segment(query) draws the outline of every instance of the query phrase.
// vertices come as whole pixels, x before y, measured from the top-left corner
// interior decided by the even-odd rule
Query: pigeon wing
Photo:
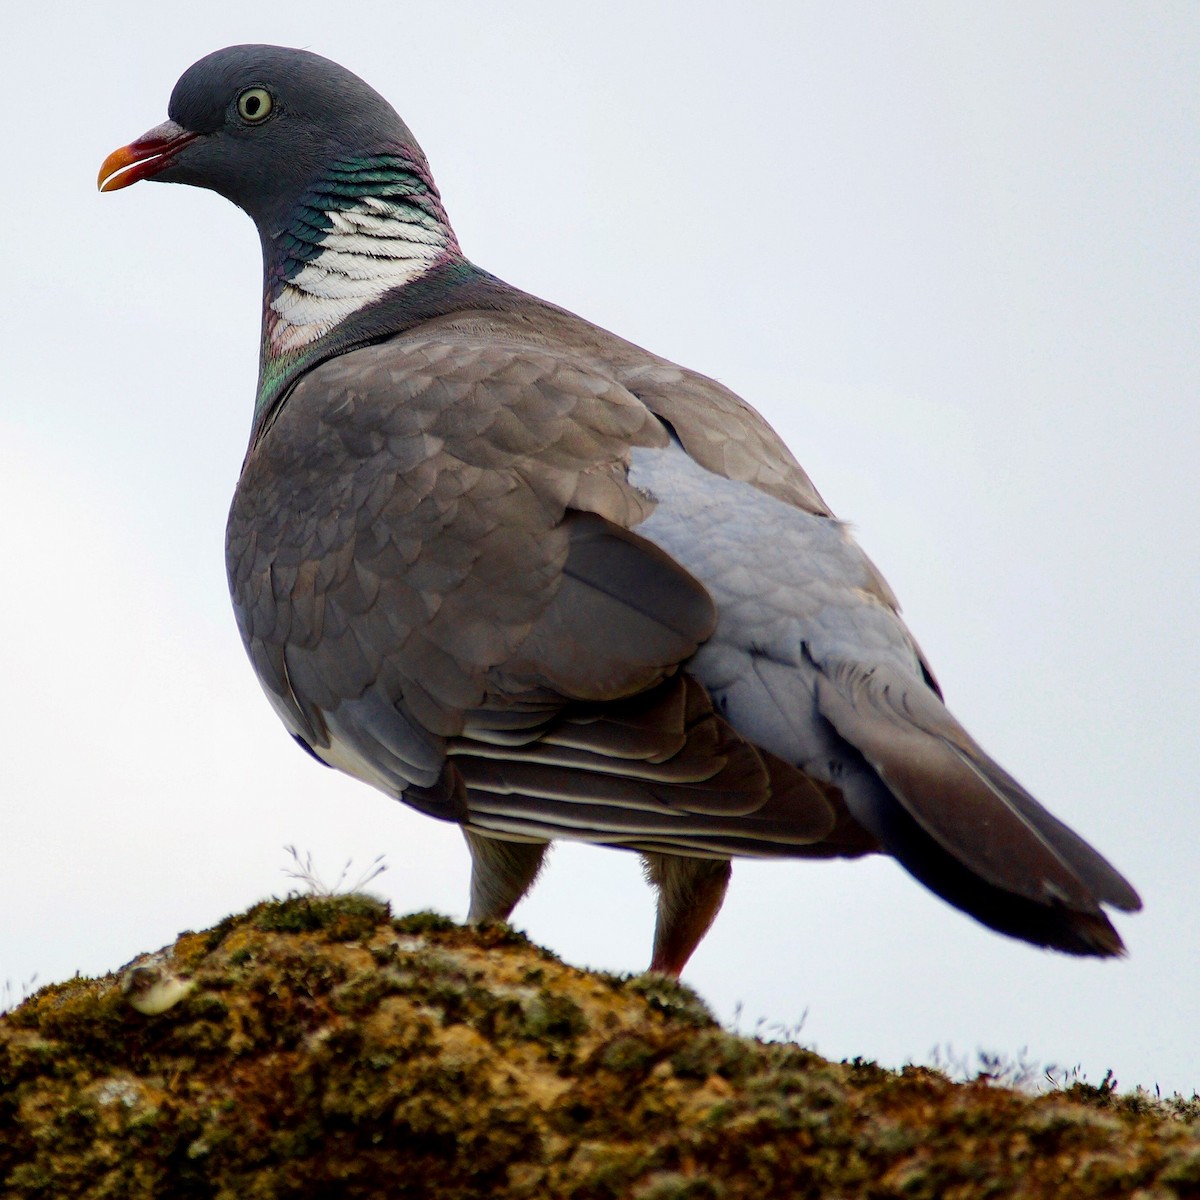
[[[780,853],[824,837],[836,822],[829,790],[752,746],[716,713],[706,691],[678,668],[713,631],[717,616],[707,590],[665,552],[631,530],[653,507],[625,478],[630,447],[667,444],[666,428],[626,387],[567,353],[431,325],[326,362],[304,377],[248,455],[229,522],[228,563],[238,623],[263,685],[291,731],[323,759],[432,814],[512,836],[569,836],[636,848],[679,843],[696,853],[723,854],[762,838],[762,853]]]

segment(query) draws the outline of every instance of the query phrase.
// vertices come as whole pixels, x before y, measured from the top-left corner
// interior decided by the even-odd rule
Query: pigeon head
[[[410,131],[389,103],[362,80],[338,64],[307,51],[263,45],[240,45],[219,50],[199,60],[181,76],[169,100],[168,120],[107,157],[100,171],[100,190],[113,191],[144,179],[210,188],[246,210],[259,225],[290,216],[289,208],[335,163],[368,154],[398,154],[428,178],[428,164]]]
[[[268,410],[298,374],[321,358],[394,332],[405,313],[446,294],[445,279],[457,285],[483,274],[464,261],[420,146],[390,104],[351,71],[308,51],[262,45],[240,45],[217,51],[194,63],[178,81],[168,104],[169,119],[108,156],[100,169],[99,190],[114,191],[144,179],[193,185],[213,190],[245,210],[256,222],[264,252],[264,303],[258,417]]]

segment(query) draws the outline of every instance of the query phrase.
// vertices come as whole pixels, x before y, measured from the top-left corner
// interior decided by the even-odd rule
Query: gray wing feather
[[[879,574],[839,522],[797,509],[742,483],[713,476],[675,444],[634,451],[631,479],[660,502],[637,532],[660,545],[710,588],[721,614],[717,630],[688,665],[727,718],[748,738],[822,781],[837,784],[854,818],[929,886],[995,927],[1077,952],[1117,952],[1121,941],[1099,909],[1102,902],[1129,909],[1140,906],[1135,891],[1106,860],[1049,813],[978,747],[947,709]]]
[[[700,852],[720,853],[732,838],[762,835],[761,854],[822,840],[838,823],[827,790],[759,751],[717,715],[706,692],[678,670],[712,631],[717,617],[708,591],[661,549],[628,530],[651,506],[625,479],[630,444],[665,445],[668,436],[655,416],[618,381],[531,347],[423,331],[331,360],[305,377],[247,460],[229,523],[229,570],[238,621],[261,680],[291,730],[322,759],[428,812],[492,832],[581,837],[622,845],[681,835]]]

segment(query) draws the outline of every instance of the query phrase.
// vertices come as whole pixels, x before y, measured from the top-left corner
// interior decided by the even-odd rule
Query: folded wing
[[[1043,807],[979,748],[948,710],[881,577],[840,523],[706,470],[676,442],[634,451],[632,479],[660,503],[637,531],[658,544],[710,588],[721,615],[717,630],[688,665],[740,733],[820,781],[835,785],[855,821],[929,888],[995,929],[1070,953],[1119,954],[1123,945],[1100,906],[1134,910],[1141,904],[1131,886],[1101,855]]]

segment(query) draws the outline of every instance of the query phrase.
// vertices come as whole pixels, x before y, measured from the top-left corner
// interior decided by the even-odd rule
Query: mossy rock
[[[923,1067],[894,1072],[863,1062],[833,1064],[796,1045],[760,1042],[723,1031],[690,989],[655,977],[624,978],[572,969],[504,925],[465,930],[432,913],[393,919],[385,905],[365,896],[295,898],[263,904],[104,978],[47,986],[0,1020],[0,1193],[6,1200],[159,1197],[223,1200],[341,1197],[717,1200],[771,1197],[908,1198],[1047,1197],[1200,1197],[1200,1102],[1166,1103],[1083,1086],[1039,1098],[983,1083],[959,1084]]]

